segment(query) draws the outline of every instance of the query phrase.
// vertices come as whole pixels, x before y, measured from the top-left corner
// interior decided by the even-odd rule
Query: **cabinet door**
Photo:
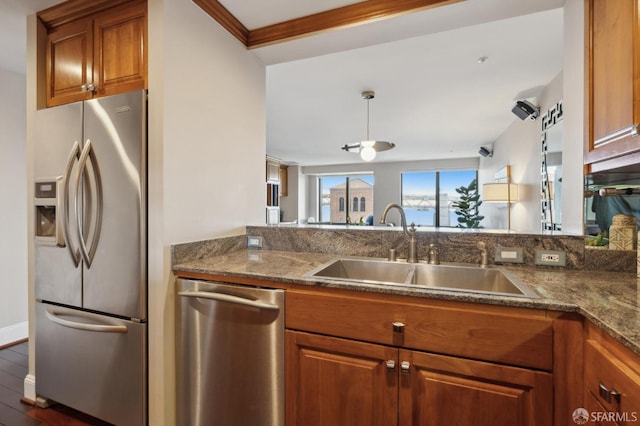
[[[374,425],[388,426],[397,425],[397,370],[387,366],[387,360],[397,364],[397,349],[389,347],[306,333],[286,331],[286,422],[288,426],[324,426],[329,425],[370,426]]]
[[[552,376],[547,373],[489,363],[406,350],[399,350],[399,360],[401,364],[407,363],[408,369],[403,368],[400,377],[399,404],[399,425],[404,426],[416,425],[427,426],[467,425],[482,426],[533,426],[553,424],[553,393]]]
[[[614,353],[615,349],[606,343],[590,339],[585,342],[584,360],[585,370],[584,374],[585,394],[590,394],[606,409],[602,411],[615,413],[620,422],[627,421],[631,423],[640,420],[640,369],[640,365],[635,358],[627,357]]]
[[[119,7],[99,14],[94,18],[94,57],[95,65],[93,78],[97,89],[96,96],[105,96],[142,89],[146,87],[147,68],[146,63],[147,50],[146,45],[146,3],[135,3],[135,4],[123,7]]]
[[[587,164],[597,163],[591,166],[592,172],[626,165],[638,161],[634,159],[640,150],[640,140],[634,137],[637,133],[637,126],[640,122],[640,44],[640,34],[638,34],[638,0],[589,0],[587,12],[587,43],[589,50],[587,66],[587,88],[586,95],[589,123],[585,160]]]
[[[46,90],[47,106],[53,106],[87,99],[91,96],[91,92],[83,92],[82,86],[92,81],[93,69],[92,53],[93,45],[93,34],[90,20],[81,20],[62,25],[48,33],[46,57],[46,77],[47,85]]]
[[[618,423],[609,417],[609,411],[604,408],[598,401],[595,396],[591,392],[587,392],[585,396],[585,408],[588,414],[589,424],[596,426],[619,426]],[[582,420],[573,420],[576,424]]]

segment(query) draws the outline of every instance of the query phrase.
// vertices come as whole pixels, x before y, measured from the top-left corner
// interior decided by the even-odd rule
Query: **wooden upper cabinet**
[[[133,5],[122,7],[99,14],[94,21],[94,58],[95,62],[94,79],[98,96],[106,96],[145,88],[146,80],[146,4],[138,3]]]
[[[145,88],[147,77],[147,35],[146,2],[136,1],[122,4],[115,7],[56,26],[49,30],[46,55],[46,84],[47,106],[53,106],[98,97],[122,93]]]
[[[92,93],[82,91],[81,87],[93,80],[93,34],[91,21],[82,20],[57,27],[48,34],[46,57],[47,83],[46,88],[47,106],[51,106],[89,99]]]
[[[640,122],[640,30],[638,7],[639,0],[586,0],[586,44],[585,104],[586,112],[585,163],[592,172],[633,165],[640,163],[640,140],[637,136]]]

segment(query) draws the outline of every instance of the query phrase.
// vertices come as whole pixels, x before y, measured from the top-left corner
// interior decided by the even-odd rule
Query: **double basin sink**
[[[484,268],[455,264],[442,264],[438,265],[418,263],[395,262],[372,258],[342,258],[323,265],[310,273],[309,277],[326,280],[380,284],[413,286],[423,288],[458,291],[507,296],[530,297],[538,297],[535,292],[503,270],[496,268]]]

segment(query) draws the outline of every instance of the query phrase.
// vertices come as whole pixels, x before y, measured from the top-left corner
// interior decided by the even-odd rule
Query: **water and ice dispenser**
[[[59,210],[60,203],[58,202],[59,192],[59,183],[60,179],[42,179],[35,182],[34,202],[35,210],[35,238],[37,243],[64,246],[64,240],[62,237],[62,231],[59,227],[56,218],[58,214],[63,214]]]

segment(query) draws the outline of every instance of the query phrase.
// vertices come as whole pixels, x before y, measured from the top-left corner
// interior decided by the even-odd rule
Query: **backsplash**
[[[391,248],[396,249],[398,258],[406,257],[408,248],[407,239],[400,228],[368,227],[359,227],[355,229],[342,226],[282,225],[278,226],[247,226],[245,235],[181,244],[172,247],[172,262],[176,264],[204,258],[246,248],[246,235],[263,237],[263,250],[292,251],[318,253],[328,253],[346,256],[386,257]],[[430,243],[439,248],[440,262],[479,263],[480,253],[476,246],[480,240],[486,244],[489,264],[495,264],[495,252],[497,247],[522,247],[524,265],[534,266],[535,249],[562,251],[566,253],[566,269],[610,271],[636,273],[636,251],[618,251],[602,249],[585,249],[583,236],[514,234],[456,230],[447,231],[428,229],[419,229],[416,235],[418,242],[418,256],[420,260],[426,259]],[[556,268],[558,267],[536,266],[540,268]]]

